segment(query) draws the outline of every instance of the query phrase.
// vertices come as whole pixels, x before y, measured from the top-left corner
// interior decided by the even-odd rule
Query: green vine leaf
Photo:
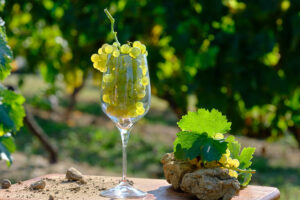
[[[229,131],[231,126],[231,122],[228,122],[226,116],[222,115],[218,110],[214,109],[210,111],[209,111],[205,109],[200,109],[196,112],[188,112],[188,114],[182,117],[182,119],[178,122],[178,126],[180,127],[182,131],[191,131],[199,133],[207,133],[209,137],[210,136],[212,137],[213,136],[217,133],[225,133]]]
[[[6,89],[2,87],[0,87],[0,103],[1,101],[0,110],[0,121],[2,125],[2,130],[3,128],[4,132],[2,135],[8,132],[14,132],[19,130],[23,125],[23,119],[25,115],[25,110],[24,112],[23,104],[25,100],[24,97],[19,94],[17,94],[14,92]],[[1,137],[1,132],[0,135]]]
[[[2,80],[7,77],[10,73],[11,68],[9,64],[12,58],[12,52],[10,48],[7,44],[7,39],[5,31],[4,22],[1,17],[0,19],[0,80]]]
[[[243,174],[239,174],[238,179],[241,185],[245,187],[246,186],[248,185],[251,180],[252,176],[252,174],[250,173],[241,173]]]
[[[252,163],[251,160],[253,157],[254,151],[255,153],[255,148],[253,147],[246,147],[245,149],[244,147],[239,157],[240,167],[242,169],[246,169],[250,167]]]
[[[14,92],[9,90],[0,84],[0,160],[6,160],[9,167],[12,162],[11,152],[12,154],[16,149],[13,139],[12,134],[19,130],[23,125],[23,119],[25,115],[25,111],[23,105],[25,101],[24,97]],[[9,64],[11,61],[13,56],[10,48],[7,43],[7,38],[5,28],[5,22],[0,17],[0,80],[4,79],[11,73],[11,68]],[[5,1],[0,1],[0,10],[3,10]]]
[[[177,159],[193,159],[199,156],[200,156],[203,161],[208,161],[208,162],[216,160],[219,160],[221,157],[225,152],[227,147],[227,143],[223,140],[215,140],[204,133],[203,134],[199,134],[194,132],[186,132],[185,131],[177,133],[177,137],[174,143],[174,154]]]
[[[230,152],[232,158],[235,159],[239,159],[239,157],[241,146],[238,142],[239,141],[236,141],[234,136],[229,136],[226,138],[226,142],[228,142],[228,148]]]
[[[13,139],[10,134],[3,136],[0,137],[0,160],[5,160],[7,161],[7,165],[10,166],[13,161],[11,155],[16,149]]]

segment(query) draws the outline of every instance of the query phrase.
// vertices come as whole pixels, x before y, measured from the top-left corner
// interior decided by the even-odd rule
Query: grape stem
[[[114,36],[114,38],[118,45],[119,47],[120,44],[117,37],[117,32],[114,31],[114,26],[115,20],[112,16],[107,9],[108,8],[104,9],[105,14],[106,14],[109,19],[111,23],[111,31]]]
[[[234,170],[241,173],[252,173],[252,174],[256,173],[256,170],[247,170],[236,168],[227,168],[233,170]]]

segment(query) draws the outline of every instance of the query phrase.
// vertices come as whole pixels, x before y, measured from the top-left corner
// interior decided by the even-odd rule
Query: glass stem
[[[128,181],[126,180],[127,168],[127,146],[130,134],[129,130],[123,129],[121,129],[119,128],[121,136],[122,142],[122,163],[123,167],[122,172],[122,181],[124,182]]]

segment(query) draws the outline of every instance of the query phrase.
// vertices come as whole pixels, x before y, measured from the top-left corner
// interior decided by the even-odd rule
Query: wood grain
[[[142,199],[147,200],[196,200],[196,198],[188,194],[180,192],[175,192],[165,180],[159,179],[150,179],[134,178],[130,178],[130,180],[134,181],[134,185],[135,187],[148,192],[148,195]],[[238,196],[236,196],[231,200],[276,200],[280,198],[280,193],[278,189],[273,187],[259,186],[250,185],[239,192]],[[9,190],[0,189],[0,200],[25,200],[19,197],[21,193],[23,197],[30,196],[32,192],[24,189],[24,187],[29,186],[33,182],[41,179],[42,178],[61,178],[65,176],[61,174],[52,174],[25,181],[21,184],[14,184]],[[90,194],[88,198],[83,195],[79,198],[73,199],[72,200],[80,199],[81,200],[103,200],[108,198],[101,197],[97,192],[94,196]],[[31,200],[48,200],[50,194],[45,194],[45,196],[37,199],[31,198]],[[101,177],[110,180],[119,180],[119,177]],[[96,178],[96,176],[85,176],[88,178]]]

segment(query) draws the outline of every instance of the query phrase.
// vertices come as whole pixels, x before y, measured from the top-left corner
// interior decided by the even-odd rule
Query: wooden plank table
[[[147,200],[195,200],[196,198],[188,194],[173,191],[169,184],[165,180],[161,179],[152,179],[132,178],[128,178],[133,181],[135,187],[147,192],[149,192],[147,196],[142,199]],[[38,197],[31,196],[33,192],[28,190],[24,190],[24,188],[30,186],[30,184],[34,182],[43,178],[56,179],[63,179],[65,175],[59,174],[51,174],[40,177],[22,182],[22,184],[13,184],[9,190],[4,189],[0,189],[0,200],[22,200],[26,199],[37,200],[49,200],[49,193],[42,197],[36,198]],[[240,190],[239,194],[231,200],[276,200],[280,198],[280,193],[278,189],[273,187],[259,186],[250,185],[244,189]],[[83,200],[103,200],[108,198],[101,197],[98,192],[94,194],[87,192],[85,197],[84,195],[79,198],[72,198],[68,197],[65,199],[76,200],[78,199]],[[85,176],[85,178],[101,179],[113,180],[115,181],[120,179],[120,177],[107,177]],[[61,194],[62,196],[53,199],[64,199],[68,194]],[[21,198],[22,196],[28,198]]]

